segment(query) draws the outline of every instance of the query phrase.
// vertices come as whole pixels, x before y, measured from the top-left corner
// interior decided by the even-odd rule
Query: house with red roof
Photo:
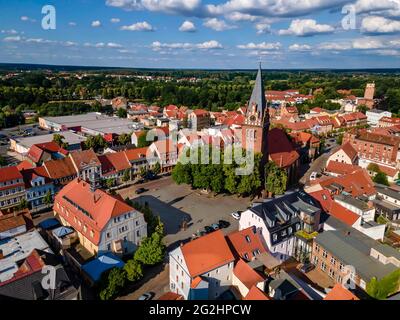
[[[37,144],[32,145],[27,154],[27,159],[36,165],[40,165],[44,162],[54,159],[59,159],[67,156],[69,152],[61,147],[53,141],[50,142]]]
[[[251,261],[257,256],[268,251],[265,248],[261,238],[254,227],[250,227],[245,229],[232,232],[225,237],[233,253],[237,259],[241,259],[245,261]]]
[[[72,159],[69,157],[63,158],[65,159],[52,160],[45,162],[42,166],[46,171],[48,177],[52,180],[55,187],[57,189],[67,184],[78,176],[78,173],[74,166]]]
[[[96,174],[101,175],[101,162],[96,154],[92,149],[88,149],[90,150],[79,151],[71,153],[69,156],[75,169],[81,179],[88,180],[92,174]]]
[[[395,125],[400,125],[400,118],[390,117],[382,117],[378,122],[378,127],[384,128],[388,127],[397,126]]]
[[[160,163],[162,172],[166,172],[171,171],[176,164],[178,159],[178,152],[177,143],[171,139],[162,140],[153,142],[149,147],[147,154],[149,158],[158,158]]]
[[[289,134],[292,140],[292,143],[294,147],[299,154],[300,155],[300,159],[303,163],[315,159],[319,153],[320,145],[320,139],[314,135],[310,133],[306,132],[291,132]]]
[[[55,193],[55,188],[53,182],[50,178],[44,166],[39,167],[23,170],[20,171],[23,177],[26,193],[26,199],[28,203],[29,207],[32,212],[36,212],[50,207]]]
[[[26,199],[25,186],[24,180],[22,175],[15,165],[11,167],[6,167],[0,168],[0,207],[2,210],[6,209],[10,209],[19,205],[22,200]]]
[[[266,293],[262,291],[256,286],[252,286],[248,293],[244,298],[243,300],[251,301],[264,300],[272,300]]]
[[[300,156],[298,152],[296,151],[283,130],[276,128],[274,128],[269,131],[268,136],[268,150],[269,160],[274,161],[277,166],[285,170],[287,174],[288,178],[288,185],[298,180],[298,169]]]
[[[100,189],[96,188],[96,182],[94,177],[89,183],[81,179],[77,178],[65,186],[55,197],[53,209],[55,215],[59,217],[63,225],[74,229],[77,233],[81,245],[94,255],[100,255],[109,252],[120,255],[124,255],[129,254],[135,251],[140,242],[147,236],[147,226],[143,214],[126,204],[121,198],[113,196]]]
[[[323,300],[339,300],[344,301],[344,300],[348,301],[349,300],[356,301],[360,300],[359,298],[341,284],[337,283],[328,293]]]
[[[210,126],[211,122],[210,121],[210,113],[206,110],[200,109],[196,109],[189,113],[188,116],[189,127],[193,130],[199,131],[205,128],[211,127]]]
[[[131,179],[131,165],[127,157],[125,152],[121,151],[122,152],[109,153],[98,156],[98,158],[101,164],[101,175],[103,179],[114,179],[117,183],[121,183],[125,172],[129,171],[129,176]]]
[[[358,156],[357,152],[351,143],[345,142],[341,146],[336,149],[329,157],[327,160],[328,165],[331,161],[333,161],[338,162],[350,165],[354,165],[357,164]]]
[[[255,270],[248,264],[243,260],[239,259],[234,268],[232,278],[232,285],[236,286],[242,297],[246,297],[250,291],[252,287],[256,287],[264,293],[266,286],[266,281],[267,277],[263,274]]]
[[[169,277],[170,281],[170,291],[183,296],[185,300],[192,300],[203,299],[214,300],[224,292],[232,283],[232,274],[234,267],[235,258],[222,231],[218,230],[184,244],[169,253],[169,257],[170,273]]]

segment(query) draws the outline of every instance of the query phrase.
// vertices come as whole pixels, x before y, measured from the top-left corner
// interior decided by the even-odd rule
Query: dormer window
[[[246,234],[245,238],[248,243],[252,242],[251,241],[250,237],[247,235]]]

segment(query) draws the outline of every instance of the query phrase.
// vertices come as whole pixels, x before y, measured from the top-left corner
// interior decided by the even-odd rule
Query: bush
[[[373,179],[374,182],[380,184],[384,185],[389,186],[389,184],[388,179],[386,174],[382,172],[378,172]]]
[[[142,265],[139,261],[132,259],[125,264],[124,269],[126,273],[127,277],[128,280],[132,282],[136,281],[142,278],[143,276],[143,270]]]
[[[127,275],[125,269],[114,268],[108,273],[103,274],[102,279],[102,288],[99,295],[101,300],[109,300],[115,298],[121,291],[124,287],[126,283]]]

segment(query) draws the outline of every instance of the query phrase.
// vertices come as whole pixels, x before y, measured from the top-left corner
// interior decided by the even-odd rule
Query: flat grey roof
[[[375,189],[376,187],[377,192],[388,196],[398,200],[400,200],[400,191],[397,190],[389,187],[387,186],[382,185],[378,184],[375,184]]]
[[[315,238],[315,241],[323,247],[339,260],[348,265],[354,266],[357,272],[365,281],[369,281],[374,277],[380,279],[398,269],[396,266],[390,263],[385,265],[381,263],[376,259],[370,256],[370,247],[367,243],[363,243],[359,238],[353,237],[352,230],[349,234],[337,229],[336,231],[324,231]],[[386,250],[386,248],[382,248],[378,242],[374,241],[378,251]]]
[[[4,258],[0,260],[0,282],[10,279],[18,269],[17,263],[23,260],[35,249],[42,250],[47,252],[52,253],[52,252],[45,240],[42,238],[38,231],[34,230],[24,234],[0,241],[0,249],[3,252]]]
[[[52,122],[61,126],[63,125],[69,127],[80,127],[84,128],[101,133],[116,133],[114,134],[130,133],[134,129],[132,120],[115,117],[108,116],[97,113],[86,113],[88,114],[74,115],[70,116],[52,117],[42,117],[46,120]]]
[[[353,197],[349,195],[345,195],[341,194],[333,197],[335,198],[333,199],[338,200],[344,202],[353,206],[361,210],[368,210],[369,208],[367,204],[363,201]]]
[[[32,145],[36,144],[49,142],[53,140],[53,135],[55,134],[46,134],[44,135],[35,136],[29,137],[22,137],[12,139],[14,140],[19,144],[29,149]],[[64,141],[70,144],[78,144],[82,142],[86,141],[86,137],[76,134],[70,131],[64,131],[59,133],[60,134],[65,137]]]

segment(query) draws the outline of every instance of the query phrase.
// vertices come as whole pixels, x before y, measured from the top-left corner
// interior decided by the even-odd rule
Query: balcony
[[[309,233],[303,230],[300,230],[295,233],[295,235],[296,237],[306,242],[312,241],[318,234],[318,232],[314,231],[316,232]]]

